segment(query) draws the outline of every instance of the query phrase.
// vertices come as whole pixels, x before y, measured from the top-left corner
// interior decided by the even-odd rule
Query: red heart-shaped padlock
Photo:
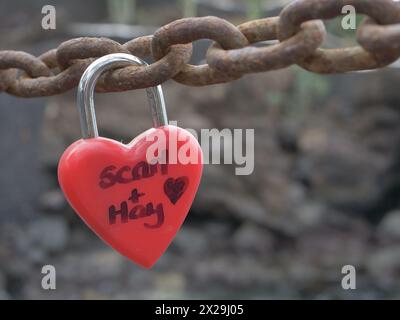
[[[141,265],[148,268],[154,264],[167,248],[181,226],[189,210],[199,185],[202,172],[202,151],[196,139],[186,130],[173,126],[148,129],[127,145],[105,138],[81,139],[70,146],[61,157],[58,170],[59,183],[70,204],[91,229],[102,239],[120,253]],[[165,145],[166,163],[154,163],[148,160],[148,151],[161,136],[165,137]]]

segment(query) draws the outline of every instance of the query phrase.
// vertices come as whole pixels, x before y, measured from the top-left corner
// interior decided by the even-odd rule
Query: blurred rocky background
[[[49,98],[21,99],[0,93],[0,203],[0,299],[49,299],[250,298],[329,299],[400,298],[400,95],[398,91],[400,72],[395,68],[343,75],[325,76],[311,74],[295,66],[284,70],[246,76],[234,83],[197,88],[186,87],[170,81],[163,85],[169,118],[185,128],[255,128],[255,170],[251,176],[236,176],[232,165],[206,165],[201,185],[193,206],[183,227],[167,252],[151,271],[141,269],[109,248],[90,231],[66,203],[57,183],[56,171],[58,159],[65,148],[81,136],[74,90],[63,95]],[[286,1],[181,1],[120,1],[120,7],[113,1],[51,1],[57,10],[57,31],[45,31],[40,28],[42,1],[5,0],[0,3],[0,49],[22,49],[37,55],[71,37],[107,35],[122,42],[128,40],[127,34],[141,35],[182,16],[218,15],[238,24],[252,18],[275,15]],[[137,134],[151,126],[144,89],[125,93],[98,94],[95,101],[101,135],[128,142]],[[55,265],[57,273],[57,290],[47,292],[41,288],[41,267],[47,264]],[[357,269],[357,290],[346,290],[341,288],[342,266],[351,264]],[[330,23],[330,39],[345,45],[352,42],[353,33],[341,31],[339,39],[336,21]],[[198,41],[193,59],[194,63],[201,63],[209,41]]]

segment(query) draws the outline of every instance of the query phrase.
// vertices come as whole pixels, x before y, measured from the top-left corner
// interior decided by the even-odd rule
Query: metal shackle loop
[[[83,139],[98,138],[98,131],[95,113],[94,102],[94,92],[97,80],[103,72],[108,70],[117,64],[119,65],[123,64],[148,65],[146,62],[135,56],[129,54],[119,53],[105,55],[93,62],[85,71],[82,76],[78,87],[77,100],[80,116],[82,135]],[[152,116],[153,127],[157,128],[168,124],[168,122],[161,84],[155,87],[146,88],[147,96],[150,104],[150,108]]]

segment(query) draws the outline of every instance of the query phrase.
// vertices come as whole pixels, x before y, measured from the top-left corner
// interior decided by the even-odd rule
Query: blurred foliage
[[[195,0],[179,0],[178,3],[181,9],[183,17],[192,17],[197,16],[197,1]]]
[[[126,24],[133,23],[135,22],[136,4],[136,0],[107,0],[107,7],[109,14],[109,18],[111,22]]]
[[[329,79],[325,76],[309,72],[295,65],[293,68],[295,79],[289,92],[268,92],[266,98],[269,104],[283,109],[283,112],[292,117],[301,118],[310,111],[313,105],[322,98],[326,97],[329,92],[331,84]],[[326,26],[327,31],[330,36],[329,41],[322,46],[324,47],[343,47],[356,44],[356,30],[342,28],[342,21],[344,14],[333,19],[324,21]],[[356,15],[356,27],[358,27],[363,19],[363,15]]]
[[[341,41],[343,46],[351,44],[356,44],[356,30],[348,29],[347,30],[342,27],[341,22],[343,18],[346,15],[342,15],[333,19],[324,21],[325,23],[326,29],[328,33],[339,38]],[[357,29],[364,17],[363,15],[356,14],[356,27]],[[335,44],[331,45],[335,46]]]
[[[327,96],[330,88],[330,81],[326,76],[315,74],[307,71],[295,65],[292,69],[294,73],[295,79],[292,85],[291,90],[283,92],[275,91],[277,92],[268,92],[266,95],[267,102],[272,106],[281,108],[283,112],[289,117],[302,118],[309,112],[315,102]]]
[[[261,0],[249,0],[247,1],[246,2],[245,0],[247,17],[249,20],[258,19],[262,17],[262,5],[263,1]]]

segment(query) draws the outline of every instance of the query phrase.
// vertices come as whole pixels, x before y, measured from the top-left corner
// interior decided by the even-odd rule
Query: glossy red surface
[[[171,125],[144,132],[127,145],[106,138],[82,139],[69,146],[60,159],[58,171],[59,182],[64,193],[71,206],[94,232],[109,245],[122,254],[143,267],[150,268],[163,254],[181,226],[193,202],[202,175],[202,152],[197,140],[186,130]],[[161,135],[165,137],[164,149],[168,154],[167,164],[151,164],[147,161],[146,151],[155,146],[154,141],[162,142]],[[192,162],[187,164],[189,158],[180,158],[179,155],[191,156]]]

